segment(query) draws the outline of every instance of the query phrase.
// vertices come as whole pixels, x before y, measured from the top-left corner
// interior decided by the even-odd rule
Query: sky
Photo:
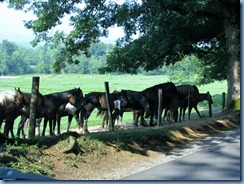
[[[22,43],[29,42],[34,39],[34,35],[32,31],[33,30],[26,29],[24,26],[24,20],[28,21],[34,18],[33,14],[29,12],[27,13],[22,12],[24,11],[18,11],[11,9],[7,8],[7,3],[0,3],[0,41],[6,39],[9,41],[12,41],[16,43]],[[107,43],[115,43],[116,40],[124,35],[123,30],[122,28],[114,27],[109,29],[109,34],[108,38],[101,38],[101,41]],[[72,28],[68,26],[68,18],[64,19],[63,23],[59,28],[59,29],[66,30],[71,30]]]

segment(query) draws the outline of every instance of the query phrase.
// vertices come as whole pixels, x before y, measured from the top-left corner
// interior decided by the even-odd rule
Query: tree
[[[64,66],[65,61],[69,63],[75,63],[79,62],[72,57],[82,52],[89,56],[88,49],[91,43],[98,42],[100,36],[107,36],[107,29],[114,25],[123,26],[125,33],[125,37],[119,40],[117,46],[108,58],[107,63],[106,71],[119,71],[133,73],[137,73],[137,70],[142,67],[146,70],[152,70],[159,67],[180,61],[186,55],[194,54],[202,60],[204,66],[210,66],[215,69],[207,74],[215,79],[220,80],[227,79],[228,89],[227,104],[240,97],[240,1],[236,0],[184,0],[180,1],[168,0],[144,0],[140,1],[128,0],[121,4],[116,3],[115,1],[95,0],[86,0],[88,1],[74,0],[70,1],[64,0],[54,0],[42,1],[11,1],[10,6],[28,11],[33,10],[38,19],[26,22],[26,27],[32,29],[37,36],[33,42],[34,45],[41,41],[51,42],[54,46],[63,43],[65,45],[55,65],[57,70]],[[70,14],[70,23],[75,29],[66,35],[64,32],[57,32],[54,34],[50,34],[52,28],[62,23],[62,19],[66,14]],[[132,40],[131,35],[138,33],[140,38]]]
[[[200,68],[198,69],[197,66],[199,62],[197,58],[194,56],[188,56],[184,58],[179,62],[178,62],[173,65],[171,64],[167,66],[163,67],[163,69],[168,77],[170,81],[174,81],[179,82],[194,81],[195,83],[196,84],[200,84],[195,81],[196,78],[200,78],[198,74],[200,73],[201,76],[201,70]],[[196,68],[199,72],[196,72]]]

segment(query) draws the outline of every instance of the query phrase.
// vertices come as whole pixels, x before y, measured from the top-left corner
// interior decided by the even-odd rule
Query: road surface
[[[121,180],[187,180],[185,181],[194,180],[241,180],[241,174],[240,169],[241,165],[240,154],[240,128],[233,130],[216,134],[213,136],[202,139],[202,140],[191,143],[192,148],[196,148],[192,153],[184,155],[173,160],[159,165],[152,168],[120,179]]]

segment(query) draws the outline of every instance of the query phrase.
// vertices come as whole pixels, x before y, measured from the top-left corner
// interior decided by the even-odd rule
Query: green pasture
[[[109,82],[110,92],[116,89],[126,89],[135,90],[139,91],[157,84],[161,83],[168,82],[168,78],[166,76],[158,75],[151,76],[139,75],[109,75],[111,74],[103,75],[88,75],[68,74],[56,75],[52,74],[48,75],[27,75],[12,77],[0,77],[0,91],[13,90],[18,87],[25,92],[31,92],[32,80],[33,76],[40,76],[40,84],[39,89],[42,94],[46,94],[68,90],[76,87],[80,87],[84,94],[94,91],[105,91],[104,82]],[[213,111],[216,109],[221,109],[222,103],[222,93],[227,91],[227,85],[226,80],[222,82],[215,82],[211,84],[200,86],[198,86],[200,93],[206,93],[208,90],[212,96],[213,102]],[[88,122],[88,127],[94,125],[101,125],[102,117],[96,117],[97,112],[95,109]],[[208,105],[205,101],[199,104],[199,110],[206,112],[202,112],[207,115],[207,111]],[[126,112],[123,118],[123,122],[132,122],[132,113]],[[63,130],[66,130],[67,124],[67,119],[65,116],[62,120],[61,125]],[[77,127],[75,120],[72,121],[71,129]],[[183,80],[183,84],[194,84],[189,81],[185,82]],[[15,123],[15,129],[16,129],[19,119],[17,119]],[[196,116],[194,109],[192,112],[192,117]],[[177,85],[178,85],[178,81],[172,81]],[[49,128],[46,129],[49,131]]]

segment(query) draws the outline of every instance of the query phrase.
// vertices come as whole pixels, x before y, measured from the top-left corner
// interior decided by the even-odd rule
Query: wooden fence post
[[[162,122],[161,113],[162,115],[162,105],[161,107],[162,99],[162,89],[158,89],[158,116],[157,123],[158,121],[158,125],[159,127]]]
[[[222,112],[225,107],[225,92],[223,92],[222,95]]]
[[[36,111],[38,98],[39,84],[39,77],[33,77],[32,80],[32,90],[30,106],[30,118],[29,116],[30,120],[29,127],[28,138],[30,139],[35,137],[36,118]]]
[[[109,87],[109,83],[107,82],[105,82],[105,89],[106,101],[107,109],[109,120],[110,130],[114,131],[114,126],[113,122],[111,109],[110,106],[110,96]]]
[[[209,117],[212,117],[212,106],[210,102],[208,102],[209,108]],[[206,93],[210,95],[209,92],[209,91]]]

